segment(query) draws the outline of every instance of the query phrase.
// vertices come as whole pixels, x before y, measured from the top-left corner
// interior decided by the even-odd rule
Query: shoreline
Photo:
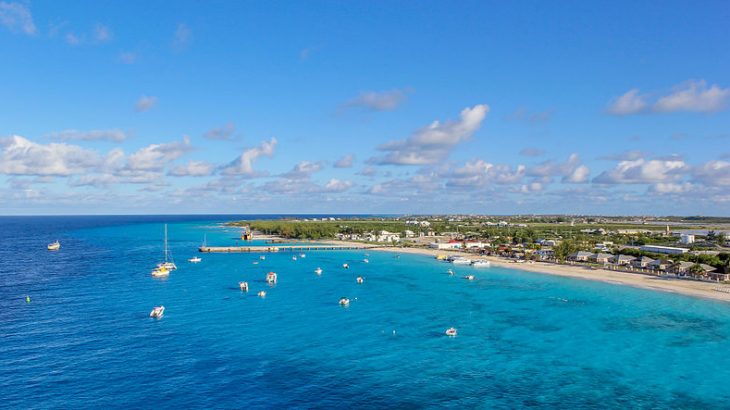
[[[543,262],[525,263],[511,263],[494,256],[473,255],[459,251],[440,250],[425,248],[406,248],[384,246],[370,248],[366,250],[427,256],[445,255],[450,256],[454,255],[479,258],[490,261],[492,265],[502,268],[523,270],[528,272],[544,274],[602,282],[615,285],[623,285],[650,290],[672,293],[730,303],[730,286],[719,283],[706,282],[616,271],[599,268],[593,269],[578,265],[561,265]],[[331,244],[359,246],[367,246],[367,244],[349,241],[328,240],[316,242]],[[715,288],[727,288],[728,293],[715,290]]]

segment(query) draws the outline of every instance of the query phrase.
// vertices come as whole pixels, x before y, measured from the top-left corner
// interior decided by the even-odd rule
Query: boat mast
[[[168,249],[167,230],[167,224],[165,224],[164,227],[164,250],[165,262],[168,262]]]

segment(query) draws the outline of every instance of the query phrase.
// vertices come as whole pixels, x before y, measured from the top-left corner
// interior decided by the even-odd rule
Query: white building
[[[400,234],[398,233],[393,233],[383,230],[378,233],[376,240],[378,242],[399,242],[400,240]]]
[[[688,252],[688,249],[683,248],[673,247],[654,245],[645,245],[640,247],[641,251],[657,253],[666,254],[682,254]]]
[[[693,244],[695,241],[695,236],[690,234],[681,234],[680,237],[680,243],[686,245]]]
[[[429,244],[429,247],[433,249],[444,250],[450,250],[461,249],[462,247],[462,243],[457,241],[450,241],[448,242],[441,243],[437,242],[433,242]]]

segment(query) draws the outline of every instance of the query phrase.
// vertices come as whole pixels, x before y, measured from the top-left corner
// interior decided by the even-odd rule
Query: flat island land
[[[242,221],[232,223],[228,226],[247,226],[253,229],[256,238],[270,240],[284,239],[350,246],[363,246],[375,251],[436,256],[459,256],[490,261],[494,266],[642,288],[730,302],[730,249],[728,244],[730,221],[722,218],[690,218],[566,217],[496,217],[421,216],[413,217],[351,219],[335,217],[312,219],[287,219],[271,221]]]

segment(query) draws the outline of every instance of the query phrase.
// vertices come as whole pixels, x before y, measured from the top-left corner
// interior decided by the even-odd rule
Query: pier
[[[365,245],[361,246],[329,245],[291,245],[289,246],[216,246],[203,246],[199,247],[199,252],[206,253],[261,253],[284,252],[324,251],[347,250],[359,250],[375,248],[377,246],[369,246]]]

